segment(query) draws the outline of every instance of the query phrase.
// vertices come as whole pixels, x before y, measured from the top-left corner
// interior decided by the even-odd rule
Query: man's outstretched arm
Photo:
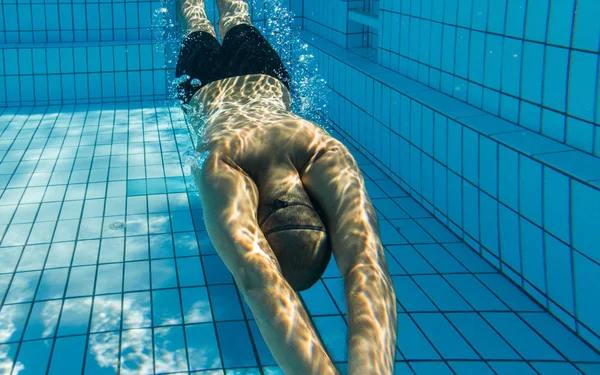
[[[334,138],[323,141],[321,149],[308,164],[303,172],[302,181],[309,194],[319,202],[325,213],[332,243],[332,250],[340,272],[344,278],[349,326],[349,375],[384,375],[393,373],[397,327],[396,298],[379,234],[376,213],[366,191],[362,175],[356,163],[346,147]]]
[[[324,349],[298,296],[283,277],[275,257],[256,221],[256,216],[258,201],[258,191],[256,185],[241,169],[226,159],[213,154],[206,160],[202,169],[192,171],[200,193],[206,227],[211,240],[222,260],[230,271],[253,314],[262,335],[275,359],[286,375],[299,374],[337,374],[335,367]]]

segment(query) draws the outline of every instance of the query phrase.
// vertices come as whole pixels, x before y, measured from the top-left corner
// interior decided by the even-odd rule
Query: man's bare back
[[[192,171],[199,190],[207,231],[219,255],[232,274],[239,289],[251,309],[262,335],[277,362],[286,374],[337,374],[335,368],[297,294],[283,275],[279,263],[258,223],[265,212],[260,210],[266,203],[286,194],[301,198],[309,196],[322,206],[336,263],[345,283],[349,331],[348,340],[348,360],[349,374],[391,374],[393,370],[396,334],[396,298],[379,236],[376,214],[366,191],[361,172],[347,148],[321,128],[291,112],[289,92],[281,81],[267,74],[247,74],[242,76],[216,80],[195,92],[190,104],[195,109],[202,105],[206,121],[198,151],[208,155],[202,167]],[[219,0],[222,35],[238,23],[249,22],[246,3],[241,0]],[[186,4],[190,7],[204,5],[199,0],[188,0],[183,6],[189,24],[212,35],[202,11],[185,11]]]
[[[204,122],[201,141],[198,147],[198,152],[219,153],[238,166],[254,180],[260,191],[266,192],[274,189],[274,184],[281,184],[281,178],[296,174],[300,177],[312,157],[339,143],[321,127],[291,112],[289,91],[276,79],[266,75],[248,75],[241,77],[227,78],[210,84],[198,91],[192,102],[192,107],[204,114]],[[260,204],[271,201],[277,197],[260,194]]]

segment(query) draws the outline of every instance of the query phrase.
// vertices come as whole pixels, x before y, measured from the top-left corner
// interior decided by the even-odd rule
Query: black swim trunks
[[[279,55],[255,27],[245,24],[232,27],[227,33],[221,46],[216,38],[204,31],[191,32],[183,41],[176,67],[176,77],[187,75],[192,78],[178,85],[178,95],[182,104],[188,103],[195,92],[200,88],[212,82],[226,78],[254,74],[264,74],[272,76],[278,79],[289,89],[290,77]],[[191,82],[195,78],[200,80],[200,86],[194,86]]]

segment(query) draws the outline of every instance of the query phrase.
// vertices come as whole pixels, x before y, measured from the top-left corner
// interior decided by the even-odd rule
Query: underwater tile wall
[[[80,0],[66,1],[38,1],[4,0],[0,6],[0,43],[40,43],[128,40],[146,40],[151,38],[154,12],[162,7],[161,1],[112,1],[92,2]]]
[[[337,129],[408,192],[463,240],[569,327],[594,346],[600,348],[600,319],[598,315],[600,291],[592,286],[600,272],[600,238],[596,229],[600,226],[600,159],[490,114],[373,63],[312,34],[305,34],[305,40],[312,45],[311,52],[317,56],[320,71],[329,83],[332,90],[327,114],[337,125]]]
[[[312,44],[319,61],[319,68],[333,90],[327,114],[347,137],[467,243],[575,331],[600,348],[600,319],[597,314],[600,291],[589,286],[600,272],[600,238],[594,229],[600,226],[600,128],[597,123],[600,111],[598,89],[599,24],[588,14],[597,13],[598,2],[582,0],[574,16],[574,1],[557,2],[531,1],[446,0],[402,1],[381,0],[379,6],[380,27],[377,65],[339,48],[326,26],[314,29],[304,38]],[[325,6],[314,0],[306,0],[304,9],[305,26],[313,16],[312,9],[321,9]],[[568,70],[561,59],[555,60],[553,53],[568,56]],[[536,52],[541,52],[542,60],[532,59]]]
[[[331,0],[327,1],[313,0],[303,0],[303,29],[316,34],[342,47],[347,48],[361,47],[363,45],[364,31],[363,26],[357,23],[349,21],[346,17],[340,17],[339,14],[347,14],[349,10],[355,8],[363,10],[367,7],[364,0]]]
[[[379,57],[380,64],[476,107],[585,152],[600,156],[600,75],[598,71],[600,34],[600,2],[596,0],[562,0],[558,1],[538,0],[381,0],[379,14],[382,30],[380,34]]]
[[[166,63],[165,48],[156,49],[150,41],[140,41],[135,43],[121,42],[90,42],[66,46],[62,43],[55,45],[22,44],[15,46],[0,48],[0,57],[4,63],[2,67],[3,74],[0,78],[0,103],[9,106],[48,104],[97,103],[107,100],[165,99],[167,95],[168,75],[175,62]]]
[[[175,16],[175,1],[164,2],[165,13],[158,10],[164,6],[160,1],[60,2],[45,1],[41,2],[8,0],[0,3],[0,106],[43,105],[90,103],[108,101],[164,99],[171,94],[169,83],[173,77],[179,43],[170,38],[178,33],[178,26],[169,27]],[[251,4],[251,12],[256,25],[265,25],[265,0],[253,0]],[[207,14],[212,21],[218,20],[218,11],[215,1],[206,1]],[[302,6],[298,0],[282,1],[287,8],[293,9],[295,14],[301,14]],[[297,19],[298,27],[301,21],[301,15]]]

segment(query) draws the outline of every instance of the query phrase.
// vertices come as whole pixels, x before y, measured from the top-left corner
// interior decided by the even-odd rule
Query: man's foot
[[[177,0],[177,17],[183,31],[186,34],[196,31],[201,31],[208,32],[216,38],[216,32],[213,25],[208,19],[205,11],[204,0]]]

